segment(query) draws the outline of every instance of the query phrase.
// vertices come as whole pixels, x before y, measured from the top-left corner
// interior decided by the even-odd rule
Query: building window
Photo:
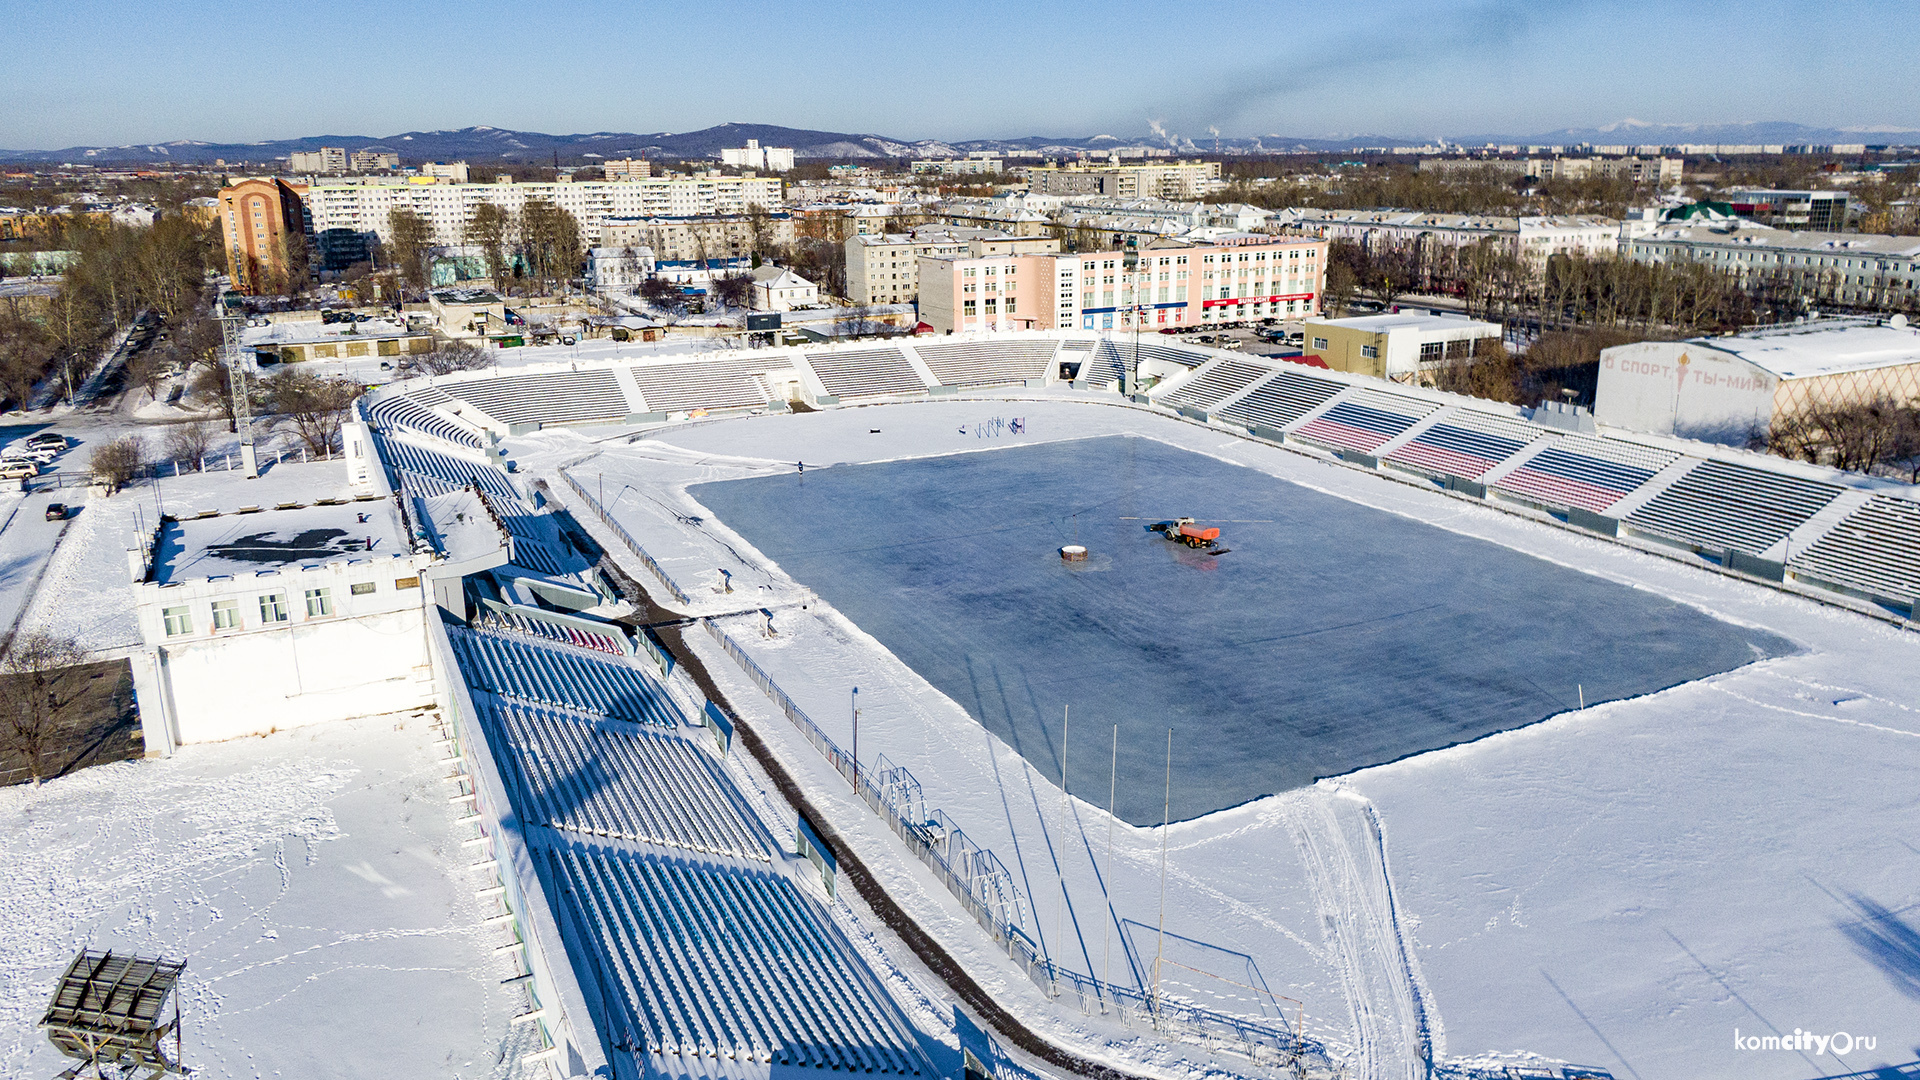
[[[306,613],[309,618],[328,616],[332,614],[330,590],[326,588],[318,588],[305,590]]]
[[[396,589],[401,589],[416,588],[420,585],[418,576],[409,577],[397,578],[394,583]]]
[[[1328,339],[1321,337],[1314,337],[1312,340],[1312,348],[1319,350],[1324,350],[1328,348]]]
[[[237,600],[228,599],[214,601],[211,606],[212,610],[212,625],[214,630],[230,630],[239,628]]]
[[[261,621],[269,624],[289,621],[285,593],[260,595],[259,602]]]
[[[976,312],[976,301],[970,299],[963,301],[963,313],[965,317],[973,317]]]
[[[356,596],[367,595],[371,594],[375,592],[375,583],[371,582],[359,582],[351,584],[350,589],[351,594]]]
[[[1423,363],[1438,362],[1444,357],[1444,344],[1439,342],[1428,342],[1420,345],[1420,361]]]
[[[1361,351],[1362,356],[1366,358],[1373,359],[1378,358],[1378,347],[1370,345],[1368,346],[1362,346]]]
[[[168,637],[185,635],[192,633],[192,627],[189,609],[183,606],[164,608],[162,612],[165,633]]]
[[[1014,313],[1016,309],[1016,302],[1015,298],[1010,296],[1006,298],[1004,308],[1005,313],[1010,314]]]

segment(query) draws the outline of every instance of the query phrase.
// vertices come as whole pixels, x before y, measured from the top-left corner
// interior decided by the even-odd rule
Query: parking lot
[[[1162,336],[1187,343],[1242,350],[1258,355],[1281,355],[1300,351],[1303,323],[1299,320],[1254,320],[1222,327],[1204,326],[1179,329],[1179,333],[1163,333]]]

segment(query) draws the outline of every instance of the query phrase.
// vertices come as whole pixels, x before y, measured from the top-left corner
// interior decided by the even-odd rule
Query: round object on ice
[[[1058,550],[1063,560],[1071,562],[1087,560],[1088,550],[1085,546],[1074,544],[1063,546]]]

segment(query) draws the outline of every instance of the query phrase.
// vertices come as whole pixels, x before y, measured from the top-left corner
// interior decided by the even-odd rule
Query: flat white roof
[[[244,575],[296,565],[308,565],[410,554],[411,549],[395,508],[388,500],[367,500],[192,517],[164,523],[154,560],[153,579],[160,584],[225,575]]]
[[[1403,312],[1336,319],[1315,318],[1307,320],[1308,325],[1327,325],[1379,333],[1407,330],[1425,333],[1471,330],[1490,336],[1502,334],[1501,325],[1460,316],[1443,315],[1426,312]]]
[[[1920,328],[1856,320],[1840,322],[1814,323],[1763,330],[1728,337],[1692,339],[1734,355],[1781,378],[1802,378],[1905,365],[1920,365]]]

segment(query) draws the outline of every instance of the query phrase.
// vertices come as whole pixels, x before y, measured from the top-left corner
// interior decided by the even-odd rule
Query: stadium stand
[[[1160,399],[1158,403],[1173,406],[1185,406],[1201,410],[1211,410],[1215,405],[1269,374],[1272,369],[1236,360],[1224,360],[1212,367],[1200,371]]]
[[[1600,514],[1647,482],[1678,458],[1679,454],[1615,440],[1565,435],[1495,482],[1495,489],[1552,507],[1574,507]]]
[[[594,721],[504,702],[491,702],[479,708],[498,733],[522,798],[515,799],[523,820],[586,836],[621,839],[722,857],[769,863],[769,849],[729,796],[708,755],[684,738],[617,721]]]
[[[725,360],[653,366],[633,366],[630,371],[644,398],[647,411],[666,413],[701,409],[716,410],[759,407],[768,404],[768,395],[764,386],[744,364]]]
[[[497,421],[508,424],[531,423],[560,424],[623,420],[630,413],[628,403],[611,369],[599,368],[573,371],[550,371],[441,383],[439,389],[479,408]]]
[[[450,627],[447,633],[469,686],[508,698],[668,728],[679,726],[680,710],[659,686],[634,666],[593,658],[581,652],[535,644],[528,638]]]
[[[1346,384],[1309,375],[1284,367],[1270,379],[1256,386],[1251,392],[1220,410],[1219,417],[1246,424],[1281,429],[1320,406],[1347,388]]]
[[[912,367],[903,351],[897,348],[879,348],[813,352],[804,357],[829,394],[842,399],[894,394],[924,393],[928,388]]]
[[[914,349],[942,385],[964,387],[1004,385],[1045,378],[1054,355],[1056,342],[1047,340],[925,342],[915,344]]]
[[[1388,455],[1388,460],[1433,473],[1470,479],[1477,479],[1545,433],[1545,429],[1518,419],[1465,409],[1456,409],[1445,415]]]
[[[708,865],[592,847],[565,846],[548,850],[552,874],[612,973],[610,992],[624,1006],[626,1038],[612,1040],[645,1053],[707,1059],[721,1058],[854,1073],[920,1075],[919,1058],[901,1024],[849,961],[831,925],[791,879],[768,872]],[[698,1075],[715,1075],[713,1065],[700,1065]]]
[[[1626,519],[1632,526],[1653,535],[1714,550],[1736,550],[1758,556],[1828,504],[1845,490],[1838,486],[1731,463],[1709,460],[1701,462]]]
[[[1142,340],[1137,345],[1138,356],[1142,360],[1155,359],[1177,364],[1189,368],[1199,367],[1219,354],[1170,347]],[[1134,342],[1124,342],[1119,345],[1121,355],[1130,361],[1136,348]]]
[[[479,431],[460,421],[433,411],[415,394],[398,394],[378,399],[367,408],[368,419],[377,426],[388,429],[401,429],[415,432],[475,450],[483,450],[485,444]],[[448,397],[441,393],[441,399]]]
[[[1438,408],[1437,404],[1414,398],[1365,389],[1356,389],[1325,412],[1295,429],[1292,434],[1301,439],[1332,447],[1370,452],[1401,434],[1408,428]]]
[[[477,627],[497,633],[515,633],[622,657],[626,655],[626,650],[610,635],[539,619],[528,618],[510,611],[486,610],[474,620]]]
[[[1090,386],[1105,388],[1121,379],[1128,365],[1128,360],[1124,358],[1117,343],[1109,339],[1100,339],[1091,360],[1084,363],[1078,380]]]
[[[1920,601],[1920,502],[1887,495],[1876,495],[1801,552],[1791,555],[1787,564],[1795,571],[1846,588],[1909,604],[1915,618],[1920,616],[1911,606]]]
[[[405,437],[376,433],[374,440],[383,460],[397,474],[408,474],[396,479],[411,480],[411,489],[427,494],[439,494],[476,485],[495,498],[518,501],[520,497],[506,473],[496,467],[419,445]]]

